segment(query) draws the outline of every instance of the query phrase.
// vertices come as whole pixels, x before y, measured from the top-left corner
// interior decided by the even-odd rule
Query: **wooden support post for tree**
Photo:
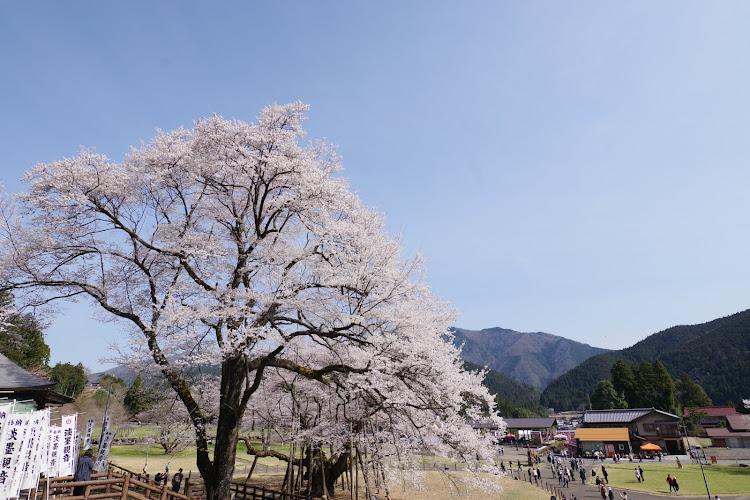
[[[350,496],[350,500],[354,500],[354,477],[353,473],[355,465],[354,460],[354,451],[352,433],[353,429],[350,421],[350,431],[349,454],[349,478]]]
[[[357,454],[359,462],[360,467],[365,484],[365,493],[368,500],[372,497],[372,490],[370,484],[368,471],[367,464],[367,458],[366,454],[361,454],[357,447]]]
[[[355,500],[359,500],[359,458],[358,460],[359,455],[359,451],[357,447],[355,447],[356,456],[355,463],[354,471],[355,475]]]
[[[258,456],[256,455],[254,458],[254,459],[249,472],[245,481],[245,483],[246,485],[249,481],[255,468],[256,464],[258,460]]]
[[[308,442],[307,446],[308,460],[307,477],[307,481],[306,496],[310,496],[312,491],[313,471],[313,453],[312,444]]]
[[[322,485],[323,490],[322,491],[322,500],[328,500],[327,489],[325,474],[325,464],[323,452],[323,447],[321,446],[319,450],[319,456],[321,469]]]

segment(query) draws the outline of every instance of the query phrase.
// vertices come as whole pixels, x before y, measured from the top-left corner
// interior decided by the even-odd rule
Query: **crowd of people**
[[[616,495],[621,499],[628,499],[628,492],[615,492],[609,484],[609,474],[604,456],[593,455],[590,461],[564,455],[554,455],[548,452],[545,459],[527,448],[528,460],[532,465],[525,468],[520,459],[506,461],[501,459],[498,465],[500,470],[504,474],[509,474],[518,479],[524,479],[541,486],[543,477],[543,469],[549,484],[549,479],[557,480],[559,497],[552,496],[556,500],[576,500],[575,494],[569,490],[570,484],[579,481],[581,485],[591,485],[596,487],[603,500],[614,500]],[[679,483],[674,475],[668,474],[666,480],[668,484],[670,493],[679,493]],[[637,461],[633,471],[636,479],[640,484],[646,480],[644,470]],[[621,459],[628,459],[632,465],[634,458],[638,460],[638,455],[616,455],[612,457],[613,463],[621,463]],[[549,469],[541,467],[544,461],[548,462]],[[501,457],[505,456],[503,450]]]

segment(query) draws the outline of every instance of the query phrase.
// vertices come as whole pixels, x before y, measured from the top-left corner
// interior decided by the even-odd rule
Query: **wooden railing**
[[[230,487],[230,492],[233,494],[234,498],[252,500],[308,500],[310,497],[303,495],[279,491],[241,483],[235,483],[233,482]]]
[[[107,474],[92,474],[92,481],[73,481],[73,476],[67,476],[44,479],[39,483],[38,494],[53,496],[63,495],[74,500],[115,499],[125,500],[129,498],[137,500],[195,500],[190,497],[173,491],[165,485],[157,485],[153,483],[140,480],[129,474],[117,474],[110,469]],[[73,487],[85,487],[83,495],[72,496]]]

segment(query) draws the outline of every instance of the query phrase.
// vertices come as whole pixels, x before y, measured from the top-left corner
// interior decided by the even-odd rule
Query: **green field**
[[[700,466],[696,464],[685,464],[682,468],[678,468],[676,464],[668,463],[645,463],[609,464],[605,465],[609,474],[609,484],[614,487],[632,491],[669,495],[669,487],[665,477],[669,474],[677,478],[680,496],[706,496],[706,488]],[[731,465],[710,465],[704,467],[706,477],[711,495],[723,495],[747,493],[750,489],[750,468]],[[640,483],[635,478],[634,469],[638,464],[643,468],[645,481]],[[600,467],[595,468],[600,474]]]

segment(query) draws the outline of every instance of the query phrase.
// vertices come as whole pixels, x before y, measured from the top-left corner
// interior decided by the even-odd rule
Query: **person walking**
[[[679,486],[677,482],[676,477],[673,476],[672,479],[672,486],[676,495],[679,491]]]
[[[606,487],[602,484],[600,487],[600,494],[603,500],[606,500],[607,496]]]
[[[93,452],[91,449],[87,449],[82,457],[78,461],[77,467],[73,479],[74,482],[83,481],[91,481],[91,473],[94,467],[93,456]],[[83,496],[87,486],[77,486],[73,488],[73,496]]]
[[[637,467],[635,469],[635,476],[639,483],[642,481],[641,475]]]
[[[666,480],[667,484],[668,482],[670,494],[673,490],[673,479],[671,475],[669,473]]]
[[[610,500],[614,500],[614,494],[612,488],[608,486],[607,488],[608,498]]]
[[[604,482],[608,484],[608,473],[605,466],[603,464],[601,467],[601,470]]]
[[[639,466],[638,468],[640,473],[641,479],[644,483],[645,482],[645,478],[643,468]]]

